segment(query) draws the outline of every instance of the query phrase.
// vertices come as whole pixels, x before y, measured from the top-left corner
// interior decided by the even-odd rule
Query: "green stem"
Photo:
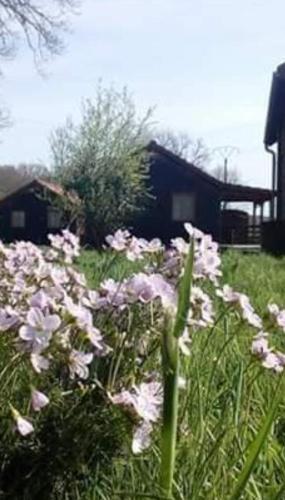
[[[161,454],[161,487],[162,493],[167,499],[172,499],[172,489],[174,472],[177,434],[178,406],[178,389],[179,367],[179,351],[178,340],[182,335],[186,325],[190,304],[190,298],[192,282],[194,251],[194,241],[192,240],[189,246],[189,252],[185,264],[184,273],[179,286],[178,295],[178,304],[176,318],[164,330],[162,350],[163,372],[164,391]]]
[[[171,332],[165,332],[163,351],[164,363],[164,391],[163,414],[162,436],[161,457],[161,489],[166,498],[172,499],[172,487],[174,471],[177,433],[178,403],[178,388],[179,366],[179,360],[178,343],[176,339],[170,338]],[[169,351],[169,345],[166,345],[172,340],[173,342]]]

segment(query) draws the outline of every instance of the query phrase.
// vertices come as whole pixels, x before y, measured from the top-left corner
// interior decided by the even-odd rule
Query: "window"
[[[174,193],[172,197],[172,220],[175,221],[185,222],[190,221],[194,222],[195,214],[195,198],[193,193]]]
[[[24,228],[25,226],[25,212],[23,211],[17,210],[11,212],[11,226],[14,228]]]
[[[58,209],[53,207],[49,207],[47,213],[47,225],[49,229],[57,229],[61,228],[62,222],[61,217],[61,213]]]

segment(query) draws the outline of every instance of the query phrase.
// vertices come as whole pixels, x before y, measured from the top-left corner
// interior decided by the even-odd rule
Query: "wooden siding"
[[[220,207],[219,194],[217,188],[200,176],[195,174],[191,175],[191,170],[185,173],[185,168],[181,169],[166,156],[159,154],[154,154],[151,159],[149,185],[152,198],[149,206],[141,216],[137,218],[133,225],[133,229],[135,234],[146,238],[159,237],[164,241],[168,241],[173,237],[185,235],[183,222],[177,222],[172,220],[172,196],[176,193],[190,193],[195,195],[195,219],[190,221],[202,230],[213,235],[215,239],[219,239],[220,229]]]
[[[3,241],[8,242],[20,240],[31,241],[37,244],[44,244],[48,243],[47,234],[59,232],[60,228],[54,229],[48,227],[48,207],[52,205],[52,200],[56,195],[49,192],[49,197],[47,198],[46,189],[40,186],[32,185],[26,187],[22,187],[19,191],[3,200],[0,205],[0,237]],[[23,211],[25,214],[25,227],[21,228],[12,227],[12,213],[15,211]],[[63,226],[65,221],[63,216]]]

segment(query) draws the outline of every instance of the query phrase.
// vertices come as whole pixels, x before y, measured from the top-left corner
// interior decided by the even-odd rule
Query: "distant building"
[[[184,235],[183,223],[189,221],[202,230],[213,235],[216,240],[227,243],[248,243],[248,236],[253,226],[257,226],[257,215],[262,222],[264,212],[263,208],[265,203],[271,200],[271,191],[267,189],[246,186],[235,184],[225,183],[217,179],[153,141],[148,146],[150,157],[150,170],[149,185],[151,194],[153,198],[148,209],[134,222],[134,230],[136,234],[149,238],[157,236],[167,241],[176,236]],[[222,207],[224,202],[247,202],[252,203],[253,212],[250,225],[247,218],[237,215],[237,212],[228,217],[223,213]],[[223,220],[227,223],[226,232],[223,227]]]
[[[259,228],[263,218],[263,206],[271,197],[271,190],[250,187],[222,182],[153,141],[147,147],[149,155],[150,167],[148,186],[151,196],[149,207],[138,217],[129,224],[134,234],[147,238],[160,237],[164,242],[169,242],[171,238],[184,235],[184,222],[191,222],[206,233],[210,233],[218,241],[225,243],[259,243]],[[29,240],[39,244],[47,243],[47,233],[58,232],[70,219],[68,211],[61,210],[63,206],[76,207],[80,200],[73,194],[65,192],[58,184],[41,179],[24,180],[20,178],[9,193],[2,194],[0,201],[0,239],[6,241]],[[253,214],[250,219],[243,212],[235,210],[222,210],[224,202],[252,202]],[[84,228],[79,219],[74,219],[72,228]],[[82,231],[83,240],[88,242],[88,236]],[[257,208],[259,208],[259,215],[257,220]],[[1,185],[1,169],[0,171],[0,187]]]
[[[44,244],[48,242],[47,235],[58,231],[67,225],[67,220],[70,222],[69,214],[71,210],[67,207],[79,202],[75,195],[67,193],[57,184],[40,179],[33,179],[20,184],[9,193],[3,194],[0,203],[0,239],[9,242],[17,240],[28,240],[38,244]],[[75,220],[72,225],[75,229]]]
[[[278,66],[273,74],[265,131],[264,142],[266,150],[271,155],[272,167],[272,191],[271,214],[271,221],[267,222],[263,227],[263,244],[264,248],[278,254],[285,254],[285,63]]]

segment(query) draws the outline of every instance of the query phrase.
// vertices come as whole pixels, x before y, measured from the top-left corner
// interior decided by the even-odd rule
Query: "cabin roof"
[[[273,74],[271,87],[269,101],[266,123],[265,130],[264,142],[266,146],[270,146],[277,142],[278,138],[278,133],[281,125],[284,118],[285,112],[285,62],[284,64],[279,65],[276,70]]]
[[[66,198],[73,203],[78,203],[79,199],[77,195],[72,192],[66,191],[59,184],[52,182],[39,178],[35,178],[33,179],[28,179],[25,183],[21,183],[16,187],[9,192],[4,195],[0,200],[0,205],[5,203],[12,198],[16,197],[16,196],[21,194],[30,188],[39,187],[46,189],[56,195],[61,197]]]
[[[218,179],[197,167],[192,163],[185,160],[154,141],[152,141],[147,145],[147,150],[154,155],[161,155],[168,159],[172,164],[174,168],[177,168],[177,172],[190,177],[194,176],[199,177],[202,181],[211,184],[215,190],[216,189],[218,198],[222,201],[243,202],[249,202],[262,203],[272,199],[272,191],[269,189],[256,187],[246,186],[239,184],[226,183]]]
[[[25,185],[32,180],[31,178],[20,173],[14,166],[10,165],[0,165],[0,199],[4,197],[11,192]]]

